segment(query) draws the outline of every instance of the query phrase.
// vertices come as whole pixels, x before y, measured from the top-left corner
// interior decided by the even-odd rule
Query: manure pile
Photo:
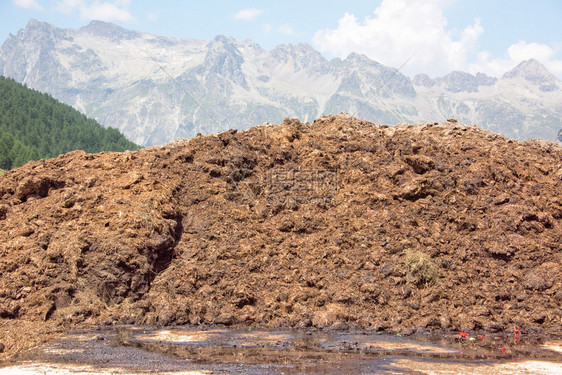
[[[287,119],[280,125],[261,125],[248,130],[194,138],[134,152],[90,154],[77,151],[52,159],[29,163],[0,176],[0,341],[5,347],[4,358],[35,343],[79,325],[106,322],[157,325],[195,324],[252,325],[269,328],[278,327],[360,328],[407,334],[418,330],[511,332],[515,326],[527,333],[562,335],[562,148],[549,142],[511,140],[477,127],[454,123],[380,126],[346,115],[325,116],[309,124]]]

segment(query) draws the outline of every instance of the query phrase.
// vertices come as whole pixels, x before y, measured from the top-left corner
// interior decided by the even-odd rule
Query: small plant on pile
[[[420,285],[429,286],[435,284],[438,279],[438,269],[435,263],[428,254],[418,250],[406,250],[406,259],[405,261],[409,272],[409,276],[415,284]]]
[[[138,215],[142,222],[145,227],[152,233],[154,233],[156,226],[154,221],[155,207],[153,200],[149,198],[149,200],[143,203],[139,212]]]

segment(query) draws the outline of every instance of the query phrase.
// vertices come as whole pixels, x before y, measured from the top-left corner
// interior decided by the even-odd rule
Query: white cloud
[[[404,68],[405,73],[414,74],[420,72],[436,75],[464,68],[469,55],[476,48],[478,39],[484,30],[477,19],[473,24],[458,32],[447,29],[447,21],[443,14],[443,9],[451,2],[442,0],[384,0],[374,13],[374,17],[366,17],[361,23],[354,15],[346,13],[340,20],[336,29],[320,30],[314,37],[314,42],[322,51],[336,56],[345,57],[351,52],[363,53],[371,58],[384,64],[397,67],[403,64],[410,56],[415,55]]]
[[[157,11],[153,11],[155,12],[148,12],[147,14],[147,18],[148,20],[153,22],[159,20],[160,16],[159,12]]]
[[[115,4],[107,2],[101,3],[95,3],[81,10],[81,16],[85,18],[101,20],[108,20],[129,21],[133,18],[129,11],[125,8],[119,6]]]
[[[527,43],[524,41],[519,41],[518,43],[513,45],[508,48],[508,54],[511,59],[518,61],[524,60],[532,57],[536,58],[540,60],[548,60],[554,55],[554,51],[548,46],[544,44],[532,43]]]
[[[263,11],[262,9],[252,8],[246,8],[248,9],[243,9],[234,14],[232,17],[233,18],[237,20],[251,20],[256,18],[260,15],[261,15]]]
[[[267,23],[263,26],[264,32],[266,34],[270,34],[272,32],[273,28],[271,24]]]
[[[383,0],[372,16],[360,21],[355,15],[347,13],[339,19],[337,28],[318,31],[314,37],[314,43],[321,51],[330,55],[344,58],[351,52],[363,53],[372,59],[389,66],[400,67],[409,57],[414,56],[403,69],[403,73],[412,75],[423,72],[432,76],[439,76],[447,74],[454,70],[464,70],[472,73],[481,72],[498,77],[502,75],[524,60],[535,58],[545,65],[553,74],[562,77],[562,61],[556,56],[562,49],[561,43],[549,45],[522,41],[510,46],[503,57],[492,57],[488,51],[478,51],[478,42],[484,31],[479,19],[475,19],[472,24],[459,31],[448,27],[443,10],[455,0]]]
[[[13,2],[16,6],[28,9],[35,10],[43,11],[45,9],[35,0],[13,0]]]
[[[295,33],[294,29],[289,25],[288,24],[284,24],[280,26],[279,27],[278,32],[283,35],[294,35]]]
[[[129,11],[128,7],[131,1],[127,0],[102,1],[96,0],[62,0],[58,3],[57,10],[67,13],[78,12],[81,18],[91,20],[116,21],[130,21],[134,18]]]

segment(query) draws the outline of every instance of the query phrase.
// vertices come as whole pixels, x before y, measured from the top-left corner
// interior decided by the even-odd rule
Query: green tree
[[[55,157],[60,154],[79,149],[89,152],[135,150],[141,148],[129,141],[115,128],[105,128],[94,120],[88,118],[71,107],[60,102],[48,95],[38,92],[7,78],[0,76],[0,169],[9,169],[20,165],[30,160]]]

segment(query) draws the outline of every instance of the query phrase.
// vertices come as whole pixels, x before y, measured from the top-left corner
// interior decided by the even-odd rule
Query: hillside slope
[[[357,327],[405,334],[419,330],[510,331],[516,324],[522,331],[561,335],[562,275],[562,149],[554,143],[513,141],[493,133],[455,123],[380,126],[345,115],[324,117],[306,125],[289,119],[279,126],[258,126],[242,132],[231,131],[132,152],[91,154],[76,151],[50,160],[34,162],[0,175],[0,340],[11,354],[34,340],[15,340],[10,334],[30,335],[42,326],[65,331],[81,322],[109,321],[144,324],[209,324],[348,328]]]
[[[89,152],[135,150],[139,147],[126,139],[117,129],[103,127],[94,120],[88,119],[70,106],[61,103],[49,95],[40,93],[18,83],[11,79],[0,76],[0,168],[7,169],[21,165],[29,160],[36,160],[42,158],[51,158],[70,151],[79,149]]]

